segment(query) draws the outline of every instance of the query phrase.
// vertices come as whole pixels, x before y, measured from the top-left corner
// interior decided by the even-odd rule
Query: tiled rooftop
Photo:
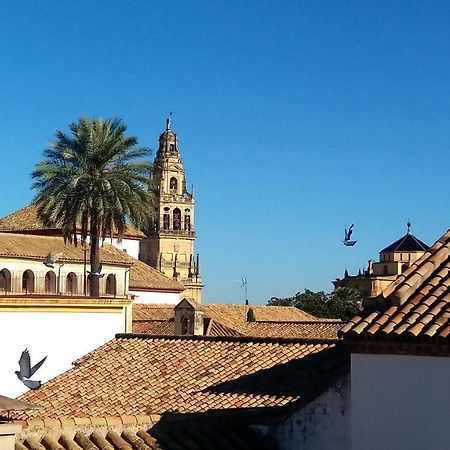
[[[266,450],[273,448],[268,441],[251,428],[247,422],[240,417],[212,413],[214,414],[172,415],[157,416],[153,415],[99,417],[71,419],[30,420],[16,442],[16,450],[170,450],[198,450],[202,449],[245,450],[253,449]]]
[[[176,292],[180,292],[185,289],[182,283],[175,281],[143,262],[133,259],[133,263],[131,268],[129,285],[131,290],[146,290],[150,288],[165,291]]]
[[[255,316],[255,322],[245,322],[247,308],[239,305],[212,305],[204,304],[200,306],[204,312],[207,323],[205,334],[209,336],[238,336],[275,337],[315,339],[338,339],[337,333],[344,324],[340,321],[319,319],[294,307],[260,306],[252,306]],[[135,305],[133,307],[133,332],[164,336],[174,335],[175,330],[174,323],[174,312],[173,305]]]
[[[340,331],[347,341],[388,341],[421,342],[442,344],[446,346],[447,350],[450,343],[450,229],[419,259],[394,282],[386,288],[378,298],[367,303],[362,313],[354,318]]]
[[[390,245],[382,250],[380,253],[403,252],[420,252],[425,251],[430,247],[410,233],[408,232],[407,234]]]
[[[84,254],[83,249],[80,243],[76,246],[72,244],[65,243],[63,238],[58,236],[42,236],[0,232],[0,256],[19,258],[45,259],[50,252],[55,253],[64,253],[60,260],[68,262],[84,262]],[[101,248],[101,259],[103,263],[124,265],[129,267],[135,260],[123,252],[108,244],[104,244]]]
[[[7,232],[16,232],[20,233],[25,232],[37,232],[49,230],[40,220],[37,215],[37,208],[33,203],[5,217],[0,219],[0,231]],[[125,230],[124,237],[133,238],[141,238],[146,237],[144,233],[136,229],[130,225],[127,225]],[[58,230],[56,227],[53,231]]]
[[[243,338],[181,337],[161,338],[142,335],[118,335],[118,337],[75,362],[74,368],[46,383],[38,391],[29,391],[20,399],[42,406],[41,410],[22,413],[18,417],[28,419],[33,417],[48,418],[157,414],[168,412],[204,412],[217,409],[228,410],[243,408],[266,408],[310,401],[347,373],[349,361],[346,349],[340,344],[324,340],[312,342],[303,340]]]

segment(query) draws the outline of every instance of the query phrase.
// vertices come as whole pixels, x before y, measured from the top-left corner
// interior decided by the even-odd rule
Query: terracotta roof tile
[[[77,361],[75,367],[45,384],[37,391],[28,391],[21,399],[39,404],[42,410],[17,413],[17,418],[28,419],[35,417],[46,418],[161,414],[169,411],[188,412],[200,412],[212,409],[232,409],[238,407],[256,407],[286,405],[298,400],[310,400],[347,372],[349,360],[345,348],[326,340],[311,342],[300,340],[245,338],[228,337],[224,338],[198,337],[158,338],[141,335],[118,335],[118,337]]]
[[[5,217],[0,219],[0,231],[7,232],[16,232],[20,233],[25,232],[36,232],[61,230],[57,228],[50,229],[43,224],[38,218],[37,213],[37,208],[33,203]],[[130,225],[127,225],[125,230],[124,237],[133,238],[144,238],[145,234]]]
[[[58,236],[42,236],[7,233],[0,232],[0,257],[3,256],[14,258],[25,258],[40,259],[44,260],[50,252],[59,253],[64,253],[60,260],[65,261],[84,262],[84,253],[81,244],[75,245],[64,242],[63,238]],[[105,243],[101,248],[101,258],[104,263],[113,264],[118,264],[126,266],[130,266],[136,260],[111,245]]]
[[[340,332],[349,342],[358,342],[368,340],[390,340],[410,342],[411,340],[433,342],[450,346],[450,341],[448,332],[450,321],[450,229],[430,248],[403,274],[393,283],[385,289],[377,299],[366,304],[362,313],[351,320]]]
[[[180,292],[185,289],[182,283],[173,280],[145,263],[141,261],[133,260],[133,264],[131,268],[129,285],[131,290],[146,290],[150,288],[157,289],[165,291]]]
[[[322,320],[293,307],[253,306],[256,322],[249,322],[245,321],[247,308],[240,305],[230,305],[204,304],[200,306],[208,323],[206,329],[206,336],[243,336],[266,337],[304,338],[319,339],[337,339],[337,332],[344,325],[341,321],[329,320]],[[157,335],[174,335],[174,305],[142,305],[134,304],[133,309],[133,332]]]

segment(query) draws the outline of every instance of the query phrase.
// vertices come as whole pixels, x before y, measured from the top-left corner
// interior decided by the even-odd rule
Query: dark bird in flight
[[[93,272],[87,271],[89,275],[94,276],[101,278],[104,277],[104,274],[101,274],[102,270],[102,263],[100,263],[97,272]]]
[[[355,240],[351,240],[351,236],[353,231],[354,224],[352,224],[347,231],[347,229],[345,229],[345,237],[343,241],[344,245],[347,246],[353,246],[355,245],[357,241]]]
[[[41,385],[41,381],[34,381],[30,379],[46,360],[47,356],[40,361],[32,367],[31,366],[30,357],[28,349],[25,349],[22,353],[19,362],[19,371],[15,371],[15,373],[19,379],[24,385],[33,390],[38,389]]]

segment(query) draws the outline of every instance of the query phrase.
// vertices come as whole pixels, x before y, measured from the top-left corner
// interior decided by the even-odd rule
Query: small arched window
[[[54,272],[52,271],[48,271],[45,276],[45,292],[51,294],[56,294],[56,276]]]
[[[404,272],[408,269],[408,264],[402,264],[401,269],[402,274]]]
[[[35,280],[34,274],[31,270],[27,270],[23,273],[22,280],[22,290],[26,293],[33,293],[34,291],[34,278]]]
[[[178,181],[176,177],[171,177],[169,183],[170,191],[177,191],[178,187]]]
[[[164,213],[163,216],[163,228],[164,230],[168,230],[170,227],[170,214],[168,213]]]
[[[184,225],[184,229],[188,231],[192,230],[191,229],[191,224],[190,215],[188,214],[185,215]]]
[[[110,274],[107,276],[106,283],[106,295],[116,296],[116,277],[114,274]]]
[[[9,292],[11,292],[11,274],[9,270],[5,268],[0,271],[0,292],[5,294]]]
[[[173,229],[176,230],[180,230],[181,228],[181,212],[179,208],[175,208],[173,212]]]
[[[78,289],[77,276],[74,272],[71,272],[67,275],[66,280],[66,293],[70,294],[71,295],[77,294]]]
[[[170,144],[170,148],[169,146],[170,150],[170,152],[174,152],[175,150],[175,145],[174,144]]]
[[[187,335],[189,332],[189,319],[186,315],[181,318],[181,335]]]

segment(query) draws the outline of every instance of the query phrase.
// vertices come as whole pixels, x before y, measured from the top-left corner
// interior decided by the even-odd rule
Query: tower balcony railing
[[[183,236],[194,237],[196,236],[195,231],[189,230],[180,230],[162,229],[162,228],[158,230],[153,230],[148,234],[153,235],[164,235]]]

